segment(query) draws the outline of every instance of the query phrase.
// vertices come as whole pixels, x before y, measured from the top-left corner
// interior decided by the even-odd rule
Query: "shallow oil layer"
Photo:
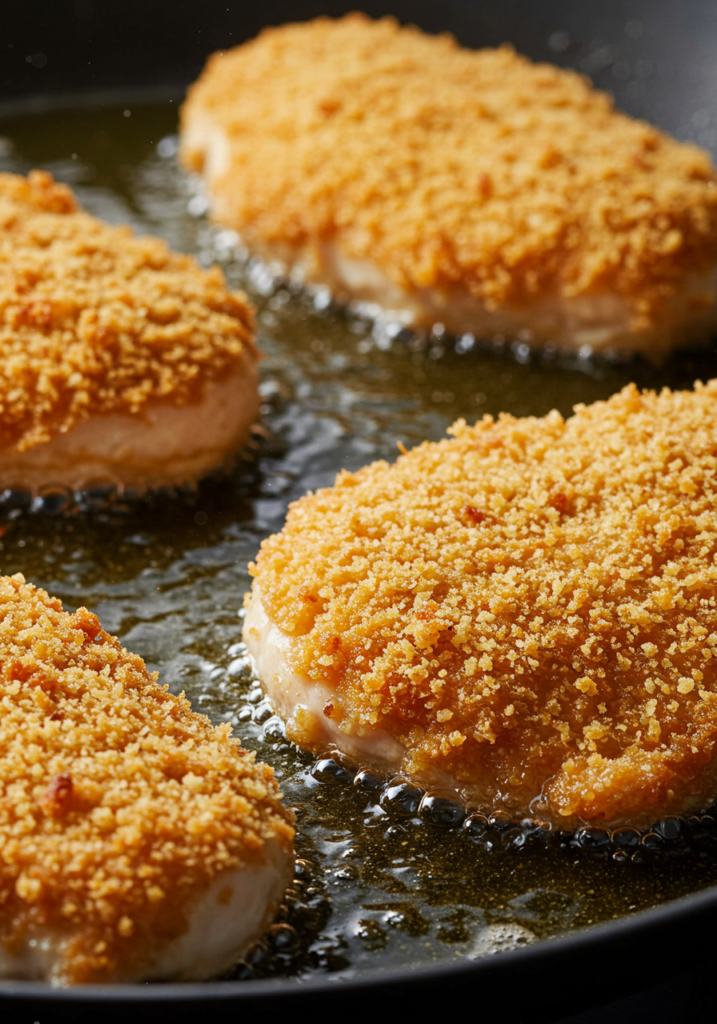
[[[230,280],[248,290],[259,309],[264,409],[255,457],[226,478],[205,482],[195,494],[157,496],[100,510],[70,502],[63,515],[52,516],[52,500],[25,509],[0,495],[0,552],[3,573],[18,572],[62,598],[69,610],[85,604],[132,650],[141,654],[175,693],[184,689],[195,707],[217,721],[230,721],[244,743],[273,765],[299,821],[297,878],[277,926],[237,969],[236,976],[379,970],[482,955],[632,912],[717,883],[717,860],[709,821],[692,823],[692,839],[679,837],[659,850],[620,843],[569,843],[503,827],[447,828],[425,823],[418,814],[402,814],[345,774],[316,769],[314,761],[290,746],[252,679],[240,638],[242,598],[250,583],[246,567],[263,537],[282,526],[288,502],[310,489],[330,484],[339,468],[355,469],[374,458],[394,459],[397,445],[439,438],[454,419],[492,413],[539,414],[606,397],[632,379],[642,386],[685,386],[717,374],[715,351],[681,357],[660,368],[534,357],[524,342],[484,348],[469,339],[409,338],[332,310],[324,293],[301,297],[275,286],[262,268],[236,256],[231,235],[208,226],[201,194],[176,165],[176,110],[169,104],[32,116],[0,123],[0,169],[21,172],[40,166],[73,185],[86,207],[105,218],[164,236],[171,245],[223,263]]]

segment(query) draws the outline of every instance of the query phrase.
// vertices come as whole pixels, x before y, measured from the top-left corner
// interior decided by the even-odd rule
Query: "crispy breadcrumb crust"
[[[649,820],[651,815],[696,809],[717,795],[717,380],[688,392],[640,393],[633,384],[608,401],[578,407],[567,422],[555,411],[543,418],[485,417],[472,428],[459,420],[449,440],[422,444],[390,465],[379,461],[292,505],[284,530],[264,542],[253,571],[267,614],[292,639],[286,653],[300,676],[332,685],[336,695],[325,711],[349,736],[379,726],[408,747],[406,769],[420,775],[433,767],[450,773],[478,796],[524,810],[540,793],[555,820]]]
[[[678,142],[650,126],[615,112],[610,98],[574,72],[528,61],[508,47],[474,52],[459,47],[449,35],[430,36],[386,18],[375,22],[355,13],[335,22],[326,18],[264,31],[254,42],[212,56],[182,109],[181,123],[188,136],[181,153],[186,166],[201,171],[206,153],[190,133],[218,129],[228,140],[228,166],[209,180],[216,219],[238,229],[248,242],[287,243],[295,247],[335,239],[343,255],[374,261],[402,289],[466,287],[489,310],[532,302],[537,296],[617,293],[630,303],[633,330],[656,324],[661,309],[690,273],[711,269],[717,255],[717,179],[707,152]]]
[[[72,615],[63,611],[60,602],[16,576],[0,578],[0,891],[0,939],[8,952],[20,949],[36,929],[66,942],[59,977],[66,982],[100,981],[128,973],[161,945],[183,933],[188,900],[225,871],[261,861],[266,842],[276,841],[289,852],[293,836],[290,813],[282,805],[273,772],[231,738],[228,724],[214,728],[206,717],[191,711],[188,701],[159,686],[140,658],[125,651],[118,640],[102,630],[96,616],[82,608]]]
[[[173,254],[161,239],[135,236],[129,227],[112,227],[81,210],[69,188],[55,183],[49,174],[35,170],[26,178],[0,173],[0,448],[29,449],[94,414],[113,412],[140,413],[148,401],[165,400],[182,405],[197,399],[205,382],[219,377],[247,354],[255,358],[253,315],[245,296],[228,289],[220,269],[202,270],[192,257]]]

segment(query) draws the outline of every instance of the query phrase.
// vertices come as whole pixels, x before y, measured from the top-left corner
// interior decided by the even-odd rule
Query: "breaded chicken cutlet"
[[[191,482],[237,456],[259,409],[252,312],[244,296],[229,290],[219,269],[205,271],[189,256],[173,254],[159,238],[137,237],[128,227],[111,227],[80,209],[70,190],[40,171],[26,178],[0,174],[0,487],[15,486],[31,491],[48,483],[76,488],[106,480],[142,488],[158,483]]]
[[[630,350],[654,357],[712,331],[717,324],[717,177],[707,153],[615,111],[609,98],[576,73],[530,62],[507,47],[475,52],[460,48],[453,39],[354,14],[336,21],[324,19],[267,30],[252,42],[212,56],[182,109],[181,158],[186,166],[205,175],[215,220],[236,230],[250,248],[296,278],[328,285],[338,299],[379,305],[400,321],[429,328],[437,322],[456,333],[524,335],[535,343],[553,342],[565,349],[601,352]]]
[[[717,380],[688,392],[640,393],[633,384],[608,401],[579,407],[567,422],[555,411],[543,418],[485,417],[471,428],[459,420],[446,441],[422,444],[391,465],[381,462],[338,476],[335,486],[309,495],[292,505],[285,528],[261,545],[244,633],[266,692],[286,722],[288,738],[315,752],[335,745],[356,760],[392,765],[421,780],[454,786],[469,799],[519,814],[538,810],[554,822],[572,826],[584,821],[647,823],[663,814],[695,812],[717,797]]]
[[[163,978],[201,978],[226,970],[270,921],[292,876],[292,815],[283,807],[272,771],[239,746],[227,724],[214,728],[206,717],[191,711],[189,703],[158,684],[143,662],[102,629],[96,616],[82,608],[72,615],[63,611],[60,603],[18,576],[0,578],[0,847],[0,977],[42,979],[58,984]]]

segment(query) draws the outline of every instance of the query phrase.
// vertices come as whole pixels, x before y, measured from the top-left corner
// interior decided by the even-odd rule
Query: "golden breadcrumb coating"
[[[150,399],[185,404],[197,398],[205,381],[219,377],[248,353],[255,359],[252,311],[243,295],[229,291],[219,268],[204,272],[192,257],[173,254],[161,239],[136,236],[128,227],[112,227],[80,210],[69,188],[55,183],[50,175],[36,170],[26,178],[0,173],[0,448],[14,447],[23,452],[96,413],[121,412],[139,413]]]
[[[608,401],[579,407],[567,422],[555,411],[543,418],[485,417],[472,428],[458,420],[449,440],[423,444],[389,465],[379,461],[292,505],[284,531],[265,540],[253,571],[268,617],[292,639],[285,654],[300,677],[330,685],[336,694],[324,710],[348,736],[363,728],[386,730],[408,748],[405,767],[420,777],[435,768],[449,773],[477,797],[523,811],[540,792],[555,820],[649,820],[653,815],[698,809],[717,793],[717,380],[688,392],[640,393],[633,384]],[[299,726],[294,739],[312,745]]]
[[[611,99],[574,72],[528,61],[508,47],[475,52],[460,48],[450,35],[430,36],[386,18],[375,22],[357,13],[336,21],[324,19],[267,30],[249,44],[212,56],[182,109],[184,163],[201,171],[205,154],[189,135],[219,128],[229,143],[209,176],[216,219],[238,229],[249,243],[285,243],[297,247],[335,239],[343,255],[373,261],[402,289],[466,289],[490,310],[530,303],[542,295],[618,294],[628,301],[634,330],[650,326],[689,274],[711,269],[717,255],[717,180],[708,153],[614,111]]]
[[[188,701],[159,686],[140,658],[125,651],[118,640],[102,630],[96,616],[82,608],[72,615],[63,611],[60,602],[16,576],[0,578],[0,846],[0,940],[9,955],[38,930],[68,940],[64,950],[65,982],[101,981],[115,974],[130,973],[135,960],[184,931],[187,898],[202,890],[223,871],[259,861],[265,844],[272,839],[290,850],[293,834],[290,813],[282,807],[273,772],[232,740],[228,724],[214,728],[206,717],[191,711]]]

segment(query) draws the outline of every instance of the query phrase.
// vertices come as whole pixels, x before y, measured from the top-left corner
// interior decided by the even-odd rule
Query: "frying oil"
[[[61,598],[67,610],[86,605],[175,692],[185,691],[193,706],[216,722],[229,721],[244,744],[272,765],[298,818],[297,876],[275,926],[234,972],[235,977],[324,972],[353,974],[485,955],[637,911],[717,883],[710,819],[689,825],[694,841],[680,836],[657,851],[635,836],[573,840],[507,827],[448,828],[426,823],[416,814],[396,814],[347,771],[316,772],[313,759],[289,744],[251,674],[241,638],[242,600],[251,582],[246,568],[265,536],[281,528],[289,502],[374,459],[394,460],[398,446],[439,439],[456,417],[472,421],[487,412],[542,415],[555,407],[567,416],[575,403],[605,398],[632,380],[640,386],[686,386],[717,373],[716,354],[684,355],[657,369],[641,363],[614,365],[533,355],[524,343],[445,338],[440,328],[421,339],[338,312],[322,290],[303,296],[277,284],[262,266],[247,259],[231,233],[209,226],[202,190],[176,164],[176,102],[152,105],[59,111],[0,122],[0,170],[22,173],[39,166],[72,185],[85,208],[110,221],[162,236],[176,249],[195,253],[204,265],[221,262],[231,283],[247,290],[258,309],[259,343],[263,352],[261,429],[251,458],[229,476],[207,481],[189,496],[155,495],[143,501],[54,515],[5,507],[0,520],[2,572],[17,572]]]

